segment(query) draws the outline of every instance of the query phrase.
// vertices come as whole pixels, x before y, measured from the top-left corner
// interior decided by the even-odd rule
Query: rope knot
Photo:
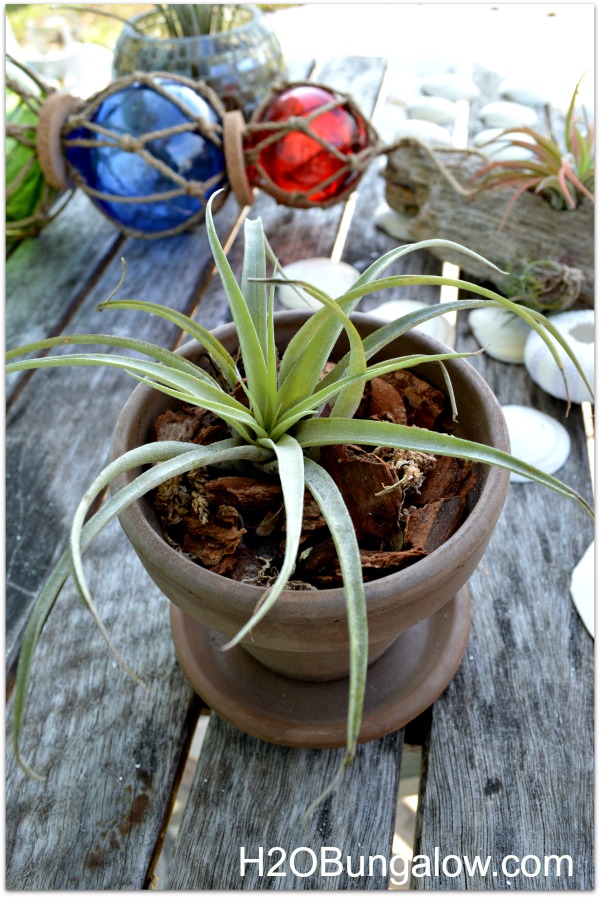
[[[141,143],[139,139],[128,133],[120,135],[120,145],[123,150],[127,152],[137,152],[141,147]]]

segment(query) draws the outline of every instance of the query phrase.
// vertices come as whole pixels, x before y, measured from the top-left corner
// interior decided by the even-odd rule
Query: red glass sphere
[[[348,109],[343,100],[338,100],[335,94],[319,86],[297,85],[286,89],[269,103],[252,123],[244,142],[244,151],[247,161],[248,182],[272,194],[281,202],[291,205],[309,206],[333,202],[343,197],[360,178],[363,170],[352,167],[352,156],[369,146],[370,136],[366,122],[357,111]],[[315,111],[332,103],[339,104],[312,117]],[[262,130],[260,123],[282,126]],[[294,119],[303,120],[295,124]]]

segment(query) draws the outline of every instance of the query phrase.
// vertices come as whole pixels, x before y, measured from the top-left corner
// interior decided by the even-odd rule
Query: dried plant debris
[[[322,448],[320,462],[331,475],[343,495],[357,533],[365,582],[414,564],[447,540],[463,521],[468,512],[477,482],[476,470],[469,462],[383,446],[372,450],[356,445],[337,445]],[[166,482],[154,492],[153,499],[169,543],[203,566],[232,579],[268,587],[277,577],[285,547],[285,513],[280,483],[276,476],[260,475],[254,468],[242,474],[204,467]],[[451,412],[444,394],[410,372],[400,371],[373,380],[366,386],[357,416],[447,431]],[[301,549],[294,577],[287,585],[293,590],[338,587],[342,581],[337,555],[323,515],[309,492],[305,492]],[[154,423],[155,440],[174,439],[206,445],[225,436],[223,423],[204,409],[182,404],[164,413]]]

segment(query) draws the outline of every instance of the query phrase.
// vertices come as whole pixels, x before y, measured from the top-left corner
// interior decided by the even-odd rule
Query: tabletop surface
[[[350,773],[303,828],[302,813],[338,767],[340,751],[283,748],[244,735],[212,713],[167,877],[157,885],[172,890],[386,888],[390,872],[376,863],[372,875],[359,870],[359,857],[390,857],[403,744],[420,736],[424,746],[415,853],[429,858],[414,888],[593,888],[593,644],[568,595],[571,572],[593,538],[593,528],[578,508],[535,485],[513,484],[487,553],[469,583],[473,621],[466,655],[450,686],[416,725],[360,746]],[[47,775],[44,785],[26,779],[7,750],[6,885],[15,890],[136,890],[156,887],[155,866],[201,706],[177,665],[169,629],[168,601],[148,579],[116,520],[88,554],[87,571],[97,606],[118,650],[148,685],[145,692],[118,668],[70,583],[66,585],[45,628],[36,657],[22,748],[31,765]],[[120,296],[167,302],[210,329],[229,320],[203,226],[181,236],[147,241],[124,238],[80,193],[38,238],[24,241],[7,261],[6,337],[9,346],[65,332],[127,333],[168,346],[179,344],[178,329],[156,318],[117,310],[95,311],[118,283],[124,256],[128,275]],[[115,370],[62,368],[10,377],[7,387],[6,647],[9,694],[28,610],[65,545],[74,505],[107,459],[113,425],[132,387],[131,380]],[[323,210],[289,210],[261,193],[251,208],[241,209],[231,195],[215,220],[222,243],[238,231],[245,216],[262,217],[266,232],[282,264],[313,256],[338,257],[361,270],[398,242],[374,226],[374,212],[385,191],[379,163],[374,163],[348,204]],[[562,421],[571,437],[571,453],[559,476],[591,500],[585,430],[576,409],[565,419],[565,405],[537,389],[522,366],[501,364],[482,354],[471,359],[504,404],[528,404]],[[352,57],[297,68],[290,79],[308,77],[350,93],[378,128],[386,126],[386,60]],[[332,876],[293,874],[288,859],[299,847],[319,853],[323,847],[336,847],[355,864]],[[410,255],[393,272],[439,273],[440,263],[425,252]],[[477,349],[465,321],[458,320],[457,349]],[[411,288],[401,296],[434,302],[440,297],[434,288]],[[518,878],[500,861],[507,856],[528,861]],[[233,269],[239,274],[241,239],[228,251]],[[478,857],[491,865],[470,875],[465,863]],[[393,292],[365,300],[363,311],[398,295]],[[570,857],[570,874],[545,857]],[[241,876],[240,856],[265,861],[246,864]],[[284,851],[286,862],[270,873]],[[441,862],[453,854],[462,862]]]

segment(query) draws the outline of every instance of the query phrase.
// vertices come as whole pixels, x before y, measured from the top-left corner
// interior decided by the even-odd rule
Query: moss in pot
[[[217,237],[209,205],[207,212],[207,230],[234,323],[212,334],[176,311],[150,303],[109,298],[111,306],[157,314],[179,325],[196,344],[178,354],[134,339],[94,334],[45,340],[8,352],[8,372],[37,367],[85,364],[116,365],[144,382],[142,393],[152,392],[164,409],[168,397],[212,411],[230,429],[228,437],[208,446],[178,441],[147,442],[151,417],[136,418],[132,434],[115,436],[115,458],[88,490],[76,512],[69,547],[41,593],[27,627],[17,675],[13,743],[21,767],[34,776],[19,752],[29,674],[37,640],[63,583],[71,571],[83,599],[99,621],[85,581],[81,556],[98,531],[118,515],[141,557],[144,527],[154,535],[148,571],[179,607],[229,638],[228,648],[249,639],[254,653],[264,650],[266,663],[294,676],[299,671],[281,666],[281,646],[290,627],[280,616],[289,605],[302,623],[298,637],[304,645],[311,630],[323,640],[321,623],[311,621],[305,610],[313,598],[287,589],[297,563],[306,487],[319,506],[336,546],[344,588],[323,590],[312,604],[330,605],[332,620],[344,614],[348,624],[337,627],[335,638],[343,666],[319,672],[319,679],[349,674],[345,757],[339,773],[352,761],[359,738],[369,657],[368,632],[379,642],[372,658],[402,631],[447,602],[468,578],[482,554],[502,505],[508,472],[512,469],[578,502],[585,512],[592,513],[585,501],[570,488],[508,454],[505,427],[493,395],[461,355],[411,332],[419,322],[457,308],[476,308],[493,301],[523,318],[554,348],[554,340],[569,350],[547,319],[479,286],[432,276],[382,276],[388,266],[402,254],[431,245],[427,242],[395,249],[371,265],[348,292],[335,300],[306,283],[300,286],[324,305],[320,311],[305,317],[283,315],[288,330],[281,337],[273,310],[273,293],[280,272],[258,221],[245,222],[245,266],[238,286]],[[319,460],[319,448],[337,445],[387,447],[467,460],[486,466],[480,498],[464,525],[439,549],[407,569],[364,585],[359,547],[350,515],[336,484]],[[227,580],[190,562],[163,541],[142,497],[179,474],[215,465],[257,469],[279,480],[285,507],[285,553],[275,581],[265,590]],[[454,435],[382,420],[354,419],[367,382],[386,374],[424,364],[457,405],[463,434]],[[354,312],[362,296],[387,287],[416,283],[453,283],[482,297],[420,310],[384,326]],[[110,345],[143,354],[144,358],[91,352],[14,361],[14,357],[67,343],[74,345]],[[184,574],[175,598],[162,581],[162,564],[151,563],[157,555],[174,555]],[[84,525],[86,514],[98,495],[114,480],[119,488]],[[480,391],[480,406],[462,405],[461,393],[452,384],[461,377],[471,393]],[[202,587],[194,598],[198,575],[212,578],[221,597],[215,602]],[[374,595],[382,593],[396,620],[391,633]],[[217,620],[217,607],[228,594],[233,608],[225,622]],[[459,554],[459,573],[449,575],[448,556]],[[202,368],[189,358],[197,358],[198,344],[211,363]],[[434,572],[433,586],[423,584],[419,567]],[[401,576],[403,599],[398,610],[398,587],[389,581]],[[466,555],[458,540],[465,535],[471,539],[470,554]],[[267,278],[267,255],[274,264],[274,277]],[[473,426],[486,410],[483,433]],[[323,369],[332,356],[336,363],[323,378]],[[324,647],[331,649],[331,636],[327,635]],[[329,417],[320,414],[329,405]],[[265,645],[257,644],[265,632]]]

